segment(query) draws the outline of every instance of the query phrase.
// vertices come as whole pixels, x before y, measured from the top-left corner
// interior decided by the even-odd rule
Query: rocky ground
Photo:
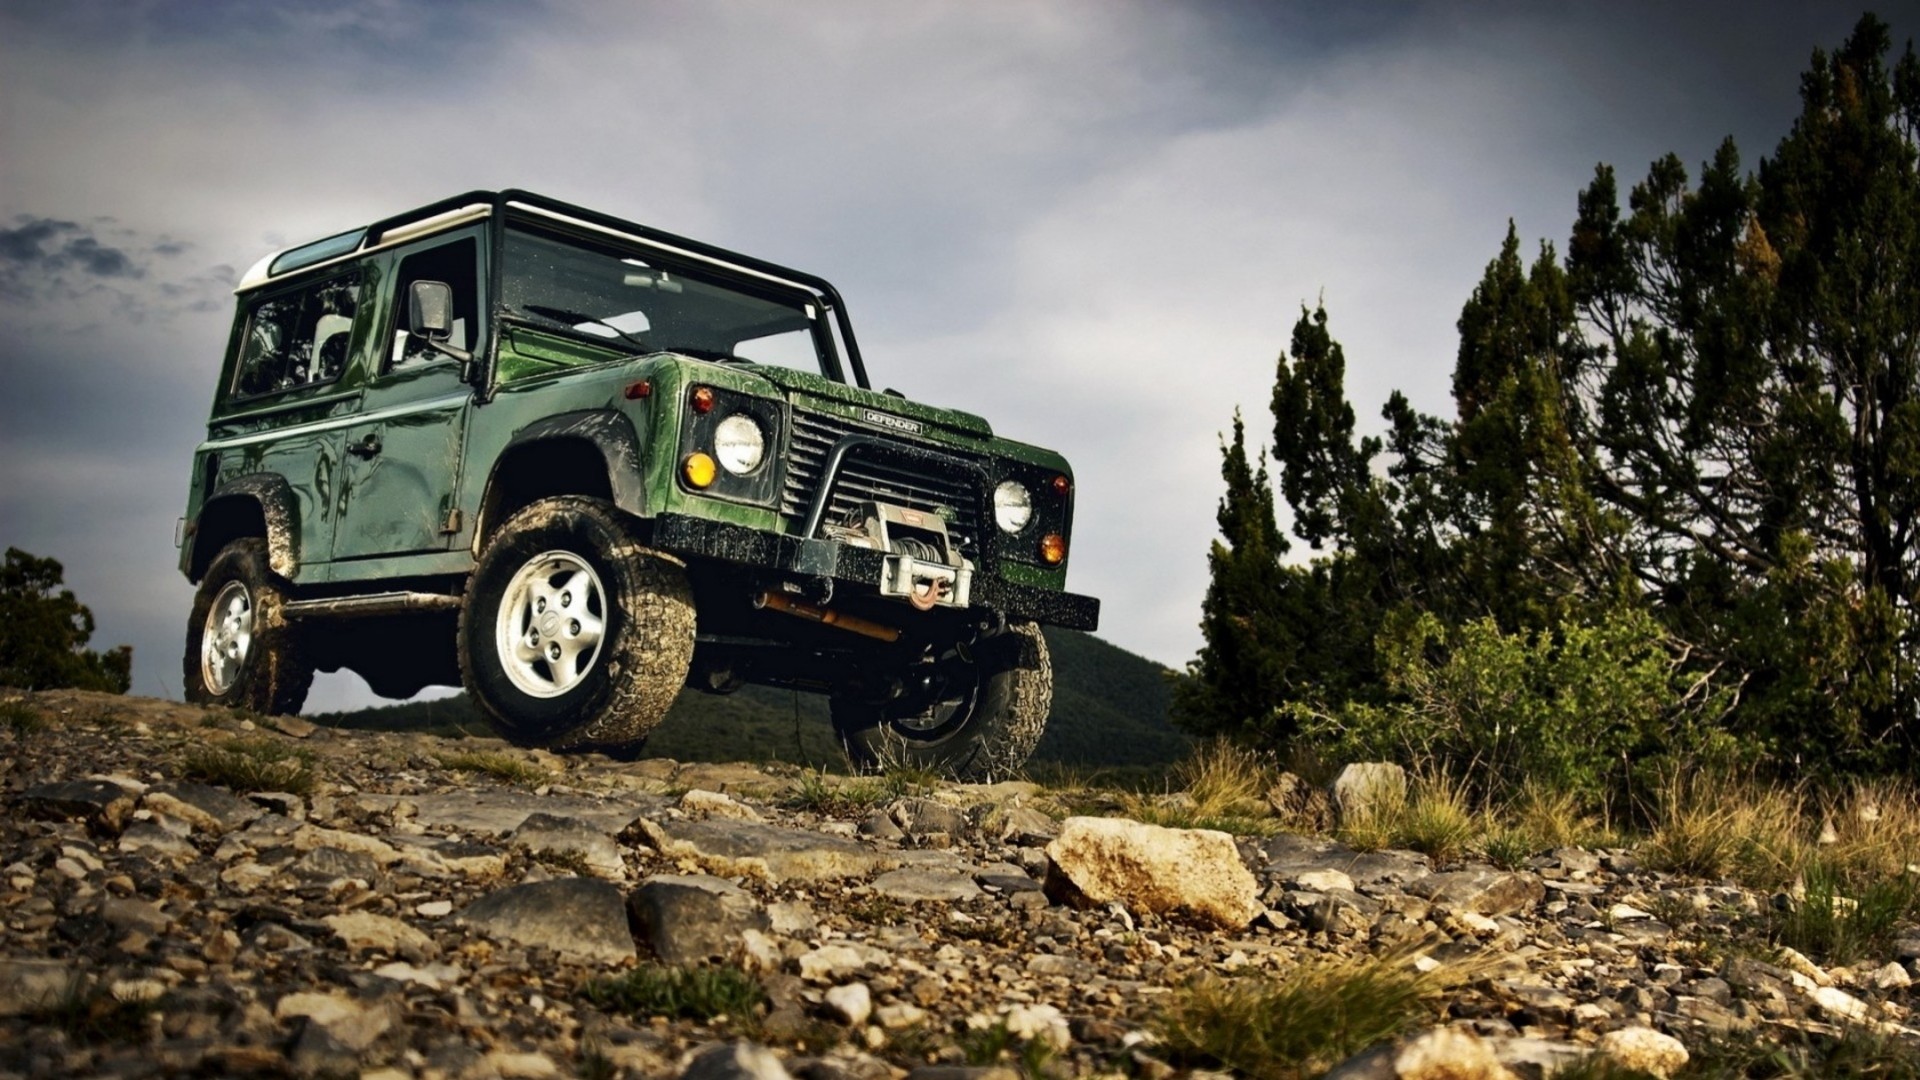
[[[337,731],[141,699],[58,692],[0,697],[0,949],[0,1074],[20,1076],[276,1075],[446,1078],[592,1076],[940,1078],[1107,1074],[1163,1078],[1192,1068],[1162,1045],[1168,1006],[1198,978],[1278,979],[1325,959],[1387,953],[1422,971],[1457,971],[1429,1031],[1339,1065],[1336,1076],[1542,1076],[1601,1052],[1661,1076],[1713,1039],[1779,1039],[1851,1025],[1905,1040],[1920,936],[1851,969],[1822,969],[1799,955],[1713,948],[1702,937],[1775,901],[1731,886],[1650,873],[1628,851],[1557,849],[1512,872],[1473,862],[1439,867],[1414,852],[1357,853],[1320,836],[1172,833],[1119,820],[1067,817],[1051,794],[1027,783],[929,789],[750,767],[548,756],[485,740]]]

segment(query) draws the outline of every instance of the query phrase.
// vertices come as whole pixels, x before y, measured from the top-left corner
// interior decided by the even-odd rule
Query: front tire
[[[255,537],[232,541],[215,556],[197,590],[190,618],[183,664],[183,691],[188,702],[244,709],[263,714],[298,714],[315,672],[303,649],[299,632],[286,621],[283,610],[288,594],[286,583],[271,571],[265,540]]]
[[[877,705],[839,697],[830,702],[833,724],[851,763],[864,772],[896,765],[929,770],[962,782],[983,783],[1009,778],[1028,760],[1042,736],[1051,707],[1053,685],[1049,651],[1038,626],[1023,623],[975,646],[971,662],[957,657],[942,663],[926,692]]]
[[[505,737],[521,745],[633,754],[670,708],[690,668],[696,622],[692,595],[683,566],[634,542],[620,513],[603,500],[564,495],[536,502],[510,517],[489,540],[469,581],[458,630],[458,651],[463,680],[472,699]]]

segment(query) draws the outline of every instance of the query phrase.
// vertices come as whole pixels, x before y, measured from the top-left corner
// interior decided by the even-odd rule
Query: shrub
[[[1631,763],[1667,760],[1721,749],[1709,730],[1727,702],[1684,674],[1665,634],[1647,611],[1623,607],[1593,622],[1563,619],[1551,631],[1505,633],[1489,618],[1450,628],[1430,613],[1390,623],[1377,642],[1392,698],[1385,704],[1350,703],[1330,714],[1295,707],[1307,736],[1329,742],[1335,754],[1349,760],[1415,758],[1456,774],[1485,777],[1496,796],[1521,778],[1574,794],[1595,805],[1634,782]]]

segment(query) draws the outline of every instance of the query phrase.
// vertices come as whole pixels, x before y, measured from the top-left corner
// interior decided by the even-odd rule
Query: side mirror
[[[432,342],[445,342],[450,337],[454,318],[452,287],[447,283],[435,281],[415,281],[411,287],[409,298],[409,329],[412,334]]]
[[[471,352],[448,344],[455,318],[452,287],[443,281],[413,281],[408,296],[409,315],[408,324],[410,333],[441,353],[457,360],[463,365],[463,377],[470,377],[474,358]]]

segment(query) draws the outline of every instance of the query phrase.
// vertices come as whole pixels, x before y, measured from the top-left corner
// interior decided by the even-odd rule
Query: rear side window
[[[345,368],[359,310],[361,275],[357,270],[293,292],[268,297],[253,305],[232,390],[235,398],[262,396],[335,381]]]

